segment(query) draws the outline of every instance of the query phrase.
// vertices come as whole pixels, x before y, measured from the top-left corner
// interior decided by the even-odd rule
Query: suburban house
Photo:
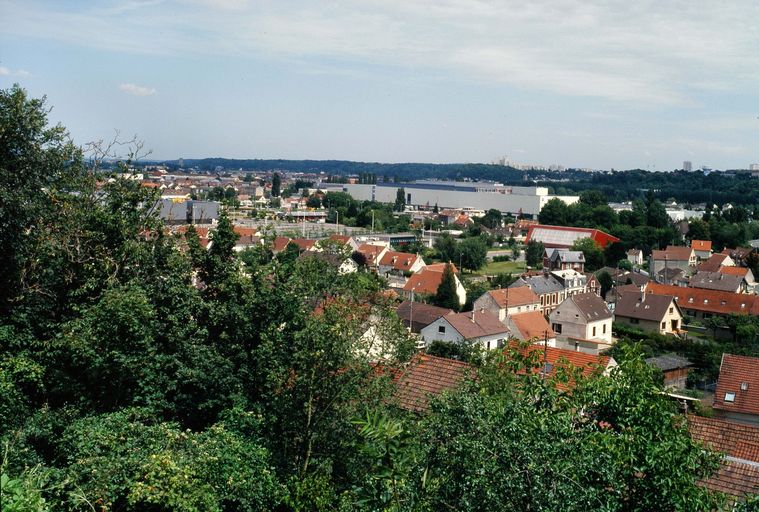
[[[549,313],[558,306],[565,297],[564,288],[563,284],[552,274],[546,272],[538,275],[521,277],[509,286],[509,288],[528,287],[539,297],[541,309],[544,315]]]
[[[759,358],[727,354],[723,354],[714,399],[713,408],[720,418],[738,422],[759,425]]]
[[[494,349],[503,345],[504,341],[508,339],[510,335],[508,328],[494,315],[486,311],[479,310],[468,312],[443,316],[421,330],[422,341],[427,345],[435,341],[440,341],[459,344],[477,344],[486,349]]]
[[[551,271],[553,276],[557,278],[564,288],[564,297],[566,297],[580,293],[583,293],[587,291],[587,277],[585,274],[572,269],[568,269],[564,270]]]
[[[717,272],[727,275],[732,275],[741,276],[745,283],[746,289],[746,293],[756,293],[757,287],[757,283],[752,271],[748,267],[728,266],[723,266]]]
[[[736,265],[742,266],[746,264],[746,259],[748,256],[754,249],[750,247],[740,247],[732,249],[727,248],[722,251],[722,254],[728,255],[734,263]]]
[[[725,493],[737,500],[743,500],[759,493],[759,434],[759,427],[712,418],[688,415],[688,428],[692,439],[699,441],[711,449],[724,455],[720,463],[720,467],[716,472],[706,479],[701,481],[700,485],[709,489]]]
[[[687,378],[693,366],[689,360],[675,354],[666,354],[661,356],[651,357],[645,360],[647,364],[661,371],[663,375],[663,384],[665,388],[674,387],[674,388],[685,389],[687,384]]]
[[[400,407],[406,410],[414,412],[423,412],[428,409],[430,399],[446,391],[451,391],[455,389],[467,378],[474,378],[476,371],[470,364],[456,360],[423,354],[417,354],[395,377],[396,392],[395,397]]]
[[[639,266],[643,265],[644,260],[643,255],[643,251],[639,249],[631,249],[627,251],[627,260],[631,262],[635,266]]]
[[[420,271],[415,273],[409,277],[403,288],[401,293],[406,299],[411,300],[413,296],[420,294],[430,296],[435,295],[443,279],[443,269],[439,267],[429,268],[431,267],[423,267]],[[456,284],[456,293],[458,297],[460,306],[466,304],[466,291],[458,277],[454,271],[454,280]]]
[[[728,316],[732,314],[748,314],[759,316],[759,296],[693,288],[689,288],[653,283],[649,283],[646,288],[646,294],[665,295],[673,296],[681,310],[684,314],[695,319],[706,319],[712,316]]]
[[[358,265],[351,257],[343,257],[336,254],[329,253],[322,251],[308,250],[301,253],[298,259],[302,261],[308,258],[314,258],[325,262],[336,268],[337,268],[339,275],[354,273],[358,271]]]
[[[640,292],[621,293],[614,309],[615,321],[647,331],[657,332],[661,334],[676,334],[682,327],[683,315],[674,297],[670,295],[657,295]]]
[[[748,285],[742,275],[725,273],[720,271],[714,272],[700,271],[689,278],[689,287],[721,291],[735,293],[747,293]]]
[[[712,254],[712,242],[703,240],[695,240],[695,239],[691,241],[691,248],[694,250],[696,257],[699,261],[706,260],[710,258]]]
[[[583,251],[573,251],[565,249],[557,249],[546,249],[543,260],[543,267],[552,270],[562,270],[571,269],[580,272],[584,272],[585,259]]]
[[[590,272],[584,273],[586,280],[586,291],[594,293],[600,296],[601,290],[601,285],[598,279],[594,273]]]
[[[453,310],[419,302],[404,301],[397,307],[396,312],[402,323],[414,333],[420,333],[422,329],[442,316],[448,315],[454,313]]]
[[[618,242],[619,239],[600,230],[595,229],[572,227],[544,225],[531,225],[525,239],[525,244],[534,241],[543,243],[546,248],[560,248],[569,249],[573,245],[575,241],[585,238],[590,238],[601,248],[605,248],[609,243]]]
[[[581,293],[566,298],[549,316],[551,327],[557,335],[557,347],[574,349],[592,353],[608,348],[612,343],[612,324],[614,317],[603,300],[597,295],[593,293]]]
[[[556,346],[556,335],[541,312],[539,311],[529,311],[510,315],[506,317],[505,322],[513,338],[526,341],[536,340],[542,343],[546,343],[550,346]]]
[[[393,275],[402,276],[408,273],[414,273],[420,270],[425,266],[425,261],[417,254],[412,254],[387,250],[382,256],[379,262],[379,273],[384,276]]]
[[[715,272],[720,271],[721,268],[735,266],[735,262],[729,255],[722,253],[718,254],[714,254],[707,259],[707,260],[700,263],[697,268],[698,271],[702,271]]]
[[[350,236],[344,235],[332,234],[334,235],[329,236],[327,240],[343,244],[348,246],[352,252],[358,250],[359,245],[354,238]]]
[[[275,237],[272,244],[272,252],[275,254],[282,252],[292,240],[288,237]]]
[[[694,250],[689,247],[669,246],[664,250],[654,250],[651,256],[649,268],[651,274],[655,276],[663,269],[674,268],[682,270],[687,275],[691,273],[695,269],[697,261]]]
[[[299,251],[303,252],[308,251],[322,251],[317,245],[315,240],[308,239],[302,238],[295,238],[290,240],[290,242],[298,247]]]
[[[367,267],[376,270],[383,255],[389,250],[387,245],[365,243],[360,245],[356,250],[359,253],[365,258]]]
[[[473,307],[476,310],[483,309],[497,316],[500,321],[504,321],[508,316],[529,311],[536,311],[541,309],[540,302],[540,298],[527,286],[492,290],[485,293],[474,302]]]

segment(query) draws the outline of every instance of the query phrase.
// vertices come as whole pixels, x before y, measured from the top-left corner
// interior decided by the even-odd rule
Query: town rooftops
[[[557,368],[567,369],[571,367],[579,369],[584,377],[605,373],[611,367],[616,366],[616,362],[608,356],[588,354],[588,353],[546,346],[542,344],[535,344],[525,345],[519,342],[511,342],[505,352],[508,357],[515,351],[524,356],[537,357],[541,364],[539,368],[532,370],[536,372],[546,371],[547,375],[555,375]],[[569,385],[560,384],[556,387],[565,391],[574,385],[570,382]]]
[[[590,292],[581,293],[571,296],[570,298],[585,317],[587,321],[594,321],[612,317],[612,315],[603,299],[594,293]]]
[[[722,267],[724,262],[729,255],[722,253],[720,254],[712,254],[709,259],[699,264],[697,268],[700,271],[706,271],[713,272],[717,271]]]
[[[512,335],[523,340],[529,340],[534,338],[538,338],[542,340],[545,338],[551,339],[556,337],[555,333],[540,311],[530,311],[521,313],[513,314],[508,317],[508,322],[519,332],[515,332],[512,328]]]
[[[687,309],[717,314],[726,315],[733,313],[738,314],[750,314],[755,315],[759,314],[759,304],[757,296],[696,288],[688,288],[649,282],[646,288],[646,294],[665,295],[674,296],[678,305],[682,309]]]
[[[552,262],[558,260],[564,263],[585,263],[585,259],[583,251],[573,251],[565,249],[554,249],[551,253],[551,249],[548,249],[549,257]]]
[[[276,237],[273,242],[272,249],[273,252],[276,253],[283,251],[287,246],[290,243],[291,239],[287,237]]]
[[[400,406],[404,409],[417,412],[423,412],[428,409],[430,399],[446,391],[454,390],[468,377],[475,378],[475,369],[467,363],[450,359],[426,355],[417,355],[409,362],[407,367],[400,372],[396,378],[397,396]]]
[[[368,265],[374,265],[378,264],[377,259],[383,252],[387,250],[385,246],[370,244],[364,244],[360,245],[357,250],[360,253],[365,256]]]
[[[717,272],[699,271],[689,279],[689,283],[690,287],[733,292],[739,289],[744,278],[739,275]]]
[[[539,297],[527,286],[522,286],[520,287],[492,290],[487,292],[500,308],[507,308],[540,303]]]
[[[443,308],[436,306],[418,302],[403,301],[395,311],[406,327],[410,326],[415,333],[430,324],[439,318],[453,313],[452,309]]]
[[[655,367],[662,371],[667,371],[690,367],[694,365],[687,359],[675,354],[665,354],[663,355],[648,358],[644,361],[649,365]]]
[[[682,261],[689,261],[693,253],[693,249],[689,247],[675,246],[667,246],[666,250],[654,250],[651,257],[655,260]]]
[[[599,247],[604,248],[608,243],[618,242],[619,239],[600,230],[595,229],[571,227],[544,225],[531,225],[524,243],[528,243],[532,240],[543,243],[545,247],[560,248],[570,248],[575,241],[584,238],[591,238]]]
[[[437,263],[426,265],[426,269],[430,271],[440,272],[444,271],[446,265],[450,264],[454,274],[458,274],[458,270],[454,263]]]
[[[528,287],[536,294],[540,295],[562,291],[564,287],[560,281],[553,275],[541,273],[542,274],[531,276],[525,276],[521,277],[512,283],[508,288]]]
[[[496,316],[489,312],[480,310],[460,313],[445,316],[444,319],[466,340],[502,334],[505,338],[509,332],[507,327]]]
[[[718,269],[719,273],[727,275],[739,276],[745,278],[749,275],[750,269],[746,267],[730,266],[723,266]]]
[[[695,240],[695,239],[691,241],[691,248],[696,251],[703,252],[708,252],[712,250],[712,242],[703,240]]]
[[[659,322],[667,314],[668,308],[672,306],[674,296],[668,295],[657,295],[638,292],[626,292],[620,294],[615,307],[615,315],[620,317],[635,318],[642,320]]]
[[[715,393],[713,408],[722,411],[759,415],[759,358],[727,354],[723,354],[719,377]]]
[[[437,293],[437,290],[443,279],[443,272],[431,270],[426,266],[419,271],[411,275],[408,279],[403,288],[404,291],[432,295]]]
[[[401,271],[409,271],[416,261],[420,258],[419,255],[393,251],[387,251],[381,258],[379,265],[392,267],[393,269]]]

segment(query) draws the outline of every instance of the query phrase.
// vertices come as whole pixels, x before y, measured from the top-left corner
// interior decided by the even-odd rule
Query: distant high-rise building
[[[749,170],[754,171],[759,171],[759,163],[749,164]]]
[[[179,158],[178,163],[179,168],[184,168],[184,158]]]
[[[692,162],[690,161],[684,161],[683,164],[683,170],[686,171],[691,172],[692,170]]]

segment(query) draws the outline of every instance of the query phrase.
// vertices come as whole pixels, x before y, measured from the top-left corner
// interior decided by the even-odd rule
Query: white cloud
[[[13,70],[3,66],[0,66],[0,76],[23,77],[27,77],[31,75],[27,70],[19,69]]]
[[[150,96],[156,94],[156,89],[137,85],[130,83],[123,83],[119,85],[119,89],[124,92],[131,95],[140,96]]]

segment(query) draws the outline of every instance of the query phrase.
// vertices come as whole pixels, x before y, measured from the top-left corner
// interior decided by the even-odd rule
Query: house
[[[475,301],[473,305],[473,309],[484,309],[497,316],[502,321],[511,315],[529,311],[535,311],[540,310],[540,298],[527,286],[522,287],[499,289],[486,292]]]
[[[295,238],[290,240],[290,244],[291,243],[297,246],[300,252],[311,251],[317,252],[321,250],[317,245],[315,240],[308,239],[302,238]]]
[[[759,427],[711,418],[688,415],[688,429],[692,438],[702,443],[712,450],[722,453],[724,456],[717,471],[706,479],[700,482],[702,486],[712,490],[725,493],[737,500],[741,500],[759,493]]]
[[[548,314],[559,305],[564,298],[564,286],[556,277],[547,272],[539,275],[521,277],[509,286],[509,288],[528,287],[539,297],[541,310],[544,314]]]
[[[700,263],[697,268],[698,271],[702,271],[715,272],[719,271],[722,267],[735,266],[735,262],[729,255],[722,253],[718,254],[714,254],[707,259],[707,260]]]
[[[436,294],[439,287],[443,279],[443,270],[437,270],[438,266],[432,269],[428,267],[424,267],[419,271],[410,276],[402,289],[402,294],[406,299],[411,300],[414,295],[419,294],[431,296]],[[454,272],[454,280],[456,284],[456,293],[458,297],[460,306],[466,304],[466,291],[463,286],[457,275]]]
[[[714,399],[713,407],[719,418],[738,422],[759,425],[759,358],[727,354],[723,354]]]
[[[256,247],[262,245],[263,241],[260,236],[250,235],[246,235],[244,236],[239,236],[238,240],[237,240],[233,249],[236,252],[240,252],[246,249]]]
[[[403,301],[396,310],[398,316],[406,327],[413,333],[420,333],[422,329],[430,324],[442,316],[448,315],[454,313],[452,309],[443,308],[419,302]]]
[[[351,257],[343,257],[339,255],[322,251],[308,250],[301,253],[298,259],[302,261],[308,258],[314,258],[325,262],[338,269],[338,274],[342,275],[354,273],[358,271],[358,265]]]
[[[470,364],[456,360],[423,354],[418,354],[408,363],[406,367],[396,374],[395,380],[396,390],[395,396],[401,408],[409,411],[422,413],[428,409],[430,399],[445,392],[455,390],[466,378],[474,378],[476,371]]]
[[[746,288],[745,293],[756,293],[757,289],[757,283],[752,271],[748,267],[728,266],[723,266],[717,271],[723,274],[740,276],[743,278]]]
[[[546,343],[552,347],[556,346],[556,335],[541,312],[539,311],[529,311],[510,315],[505,319],[505,323],[509,329],[513,338],[525,341],[529,341],[536,339],[542,343]]]
[[[627,260],[631,262],[635,266],[639,266],[643,265],[644,260],[643,255],[643,251],[639,249],[631,249],[627,251]]]
[[[402,276],[407,273],[414,273],[420,271],[425,265],[425,261],[417,254],[412,254],[387,250],[382,256],[379,262],[379,273],[386,276],[391,275],[395,275]]]
[[[585,274],[572,269],[566,269],[564,270],[551,271],[552,275],[557,278],[564,288],[564,297],[586,292],[587,290],[587,277]]]
[[[657,295],[640,292],[621,293],[614,309],[615,320],[620,323],[629,325],[647,331],[657,332],[661,334],[677,334],[682,326],[683,315],[674,297],[670,295]]]
[[[382,245],[365,243],[358,246],[356,251],[362,255],[365,258],[367,267],[376,270],[378,269],[379,262],[384,254],[389,250],[387,245]]]
[[[651,357],[645,360],[647,364],[661,371],[663,375],[663,384],[665,388],[673,387],[680,389],[686,388],[688,375],[694,365],[689,360],[675,354],[666,354],[661,356]]]
[[[689,317],[696,319],[706,319],[712,316],[728,316],[732,314],[748,314],[759,316],[759,303],[758,296],[694,288],[689,288],[653,283],[649,283],[646,289],[646,294],[669,295],[674,297],[682,312]]]
[[[722,251],[722,254],[729,256],[735,265],[745,266],[747,257],[754,249],[750,247],[741,247],[732,249],[727,248]]]
[[[504,341],[508,339],[510,335],[508,328],[494,315],[484,310],[476,310],[474,311],[454,314],[443,316],[421,330],[422,340],[428,345],[435,341],[441,341],[449,343],[479,345],[485,349],[494,349],[503,345]]]
[[[683,271],[686,275],[691,273],[694,269],[697,262],[694,250],[690,247],[668,246],[665,250],[653,250],[649,266],[651,275],[655,276],[662,270],[668,268],[677,268]]]
[[[351,251],[355,251],[358,249],[359,245],[354,238],[350,236],[344,235],[333,234],[326,239],[333,242],[344,244],[349,247]]]
[[[594,273],[590,272],[584,273],[586,280],[586,291],[593,293],[600,296],[601,290],[601,286],[600,282]]]
[[[739,275],[720,272],[714,272],[700,271],[689,278],[689,286],[695,288],[700,288],[735,293],[746,293],[748,286],[743,276]]]
[[[285,249],[289,244],[291,240],[289,237],[275,237],[272,246],[272,253],[277,254],[285,250]]]
[[[694,250],[696,257],[699,261],[706,260],[711,257],[712,253],[712,242],[703,240],[695,240],[695,239],[691,241],[691,248]]]
[[[532,240],[543,243],[546,248],[560,248],[569,249],[573,245],[575,241],[585,238],[591,238],[600,248],[604,248],[610,243],[619,242],[619,239],[600,230],[594,229],[559,226],[541,225],[530,225],[528,233],[525,239],[525,245]]]
[[[557,335],[557,347],[574,349],[594,353],[609,347],[612,343],[612,328],[613,316],[606,304],[599,296],[593,293],[581,293],[566,298],[549,316],[551,327]]]
[[[546,249],[544,256],[543,267],[552,270],[562,270],[571,269],[580,272],[584,272],[585,259],[583,251],[573,251],[565,249]]]

